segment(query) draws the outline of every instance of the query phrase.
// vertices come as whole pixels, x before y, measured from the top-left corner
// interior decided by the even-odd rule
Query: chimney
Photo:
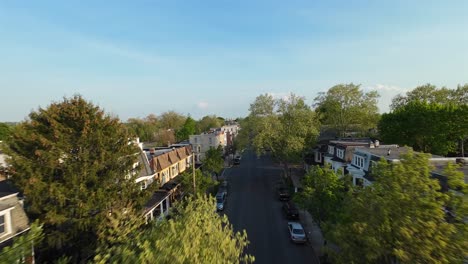
[[[155,149],[154,148],[150,148],[150,155],[153,156],[154,156],[155,152]]]
[[[378,148],[380,144],[379,140],[375,140],[374,143],[375,147]]]

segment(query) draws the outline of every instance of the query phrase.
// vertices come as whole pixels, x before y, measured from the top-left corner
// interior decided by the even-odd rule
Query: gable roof
[[[155,171],[161,171],[182,160],[192,154],[191,149],[188,145],[183,147],[172,149],[168,149],[164,152],[163,153],[159,153],[155,156],[149,156],[150,162],[150,168],[151,168]]]

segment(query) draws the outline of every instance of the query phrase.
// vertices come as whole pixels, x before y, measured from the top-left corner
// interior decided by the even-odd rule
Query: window
[[[353,162],[355,166],[356,165],[358,167],[363,168],[364,166],[364,158],[359,156],[354,156]]]
[[[196,137],[194,137],[194,142],[197,143],[198,143],[198,138]]]
[[[328,153],[332,155],[334,154],[334,147],[332,146],[328,146]]]
[[[343,159],[344,159],[344,150],[342,149],[337,149],[337,157]]]
[[[4,235],[2,234],[6,233],[6,226],[5,215],[0,215],[0,235]]]
[[[209,141],[210,146],[212,143],[212,138],[210,136]]]

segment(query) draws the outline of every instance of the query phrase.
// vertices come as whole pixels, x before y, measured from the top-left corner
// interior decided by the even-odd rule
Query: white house
[[[218,148],[218,146],[223,146],[223,151],[227,144],[226,135],[225,131],[217,130],[218,131],[213,131],[196,135],[189,135],[189,141],[192,147],[193,153],[195,156],[195,163],[200,164],[205,157],[205,153],[211,148]]]

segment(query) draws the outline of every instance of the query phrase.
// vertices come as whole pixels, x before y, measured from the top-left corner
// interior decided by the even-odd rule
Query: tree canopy
[[[440,191],[440,185],[438,181],[430,177],[431,168],[428,161],[428,155],[409,152],[401,157],[401,162],[391,164],[382,159],[373,169],[372,173],[376,179],[372,186],[360,189],[356,189],[353,195],[346,199],[341,220],[332,229],[331,238],[338,246],[340,250],[335,256],[337,263],[461,263],[466,256],[467,244],[458,238],[457,226],[448,222],[443,209],[447,202],[448,196]]]
[[[212,128],[217,128],[221,127],[224,123],[224,121],[220,119],[215,115],[207,115],[200,119],[197,123],[197,132],[200,133],[208,131]]]
[[[25,207],[29,216],[33,219],[38,219],[44,224],[45,244],[40,252],[40,256],[48,256],[47,260],[56,259],[61,255],[70,255],[75,262],[81,260],[92,254],[96,246],[98,229],[105,224],[107,214],[125,206],[131,201],[135,201],[135,205],[144,202],[146,198],[134,182],[135,175],[131,173],[137,158],[138,147],[129,143],[130,137],[120,120],[109,115],[80,96],[76,95],[51,104],[46,108],[41,108],[29,114],[29,119],[19,124],[12,135],[7,141],[5,151],[11,158],[7,161],[11,166],[11,180],[25,196]]]
[[[171,129],[176,131],[180,129],[182,127],[186,120],[186,116],[183,115],[174,111],[168,111],[163,113],[159,116],[160,128],[165,129]]]
[[[176,205],[172,215],[171,219],[152,223],[150,227],[131,235],[131,239],[127,239],[125,243],[108,248],[106,252],[102,252],[94,258],[95,263],[242,263],[250,263],[254,261],[254,257],[243,253],[249,243],[245,229],[242,233],[234,231],[226,216],[217,214],[215,210],[215,201],[211,196],[199,195]]]
[[[194,193],[193,184],[193,172],[192,170],[188,171],[188,170],[181,174],[182,181],[181,182],[182,188],[185,194],[192,195],[202,195],[208,193],[214,188],[215,184],[215,183],[212,178],[213,177],[208,177],[202,173],[200,169],[196,169],[195,172],[195,191]]]
[[[0,141],[5,140],[11,133],[11,129],[9,125],[5,123],[0,123]]]
[[[185,121],[185,122],[181,129],[179,129],[176,133],[177,141],[181,141],[189,139],[190,134],[191,135],[194,135],[196,131],[196,121],[192,118],[189,115]]]
[[[318,166],[314,166],[302,179],[303,191],[296,193],[294,199],[301,207],[308,210],[311,214],[313,218],[320,226],[322,222],[335,222],[341,209],[345,191],[345,180],[339,178],[335,171],[328,167],[322,168]]]
[[[383,114],[378,126],[381,138],[386,142],[390,142],[402,145],[407,145],[412,147],[416,150],[439,155],[455,154],[460,155],[463,153],[462,148],[458,146],[459,142],[467,141],[468,135],[468,105],[451,105],[453,104],[444,105],[436,103],[430,103],[419,101],[411,101],[389,113]]]
[[[139,137],[142,142],[152,142],[156,140],[156,133],[159,129],[159,125],[158,120],[156,116],[151,114],[146,117],[147,118],[142,119],[136,118],[129,118],[125,124],[128,129],[130,134],[136,137]]]
[[[314,112],[305,103],[304,98],[291,94],[287,98],[275,99],[270,95],[266,94],[257,97],[255,101],[250,107],[250,113],[248,117],[248,122],[245,122],[241,133],[248,133],[248,137],[252,139],[252,143],[257,153],[262,153],[267,150],[271,150],[275,157],[286,164],[292,162],[297,162],[302,158],[302,154],[305,149],[313,144],[319,132],[319,123]]]
[[[458,104],[464,105],[468,105],[468,84],[463,85],[458,85],[456,89],[450,89],[443,87],[439,89],[434,85],[428,84],[424,84],[426,85],[419,86],[412,90],[407,92],[405,96],[401,95],[395,96],[392,100],[391,109],[395,110],[404,106],[412,102],[421,102],[430,104],[433,103],[446,105],[449,104],[459,105]]]
[[[379,95],[376,91],[365,92],[361,90],[360,85],[351,84],[343,84],[335,85],[326,92],[319,93],[319,95],[314,99],[315,103],[316,111],[320,116],[320,120],[324,126],[326,125],[338,131],[339,135],[342,136],[347,132],[351,130],[359,132],[364,132],[376,127],[379,117],[377,103]]]
[[[213,172],[217,175],[219,174],[224,167],[223,151],[222,147],[221,145],[216,148],[210,147],[210,149],[205,153],[205,157],[203,161],[203,170],[207,172],[210,177]]]

